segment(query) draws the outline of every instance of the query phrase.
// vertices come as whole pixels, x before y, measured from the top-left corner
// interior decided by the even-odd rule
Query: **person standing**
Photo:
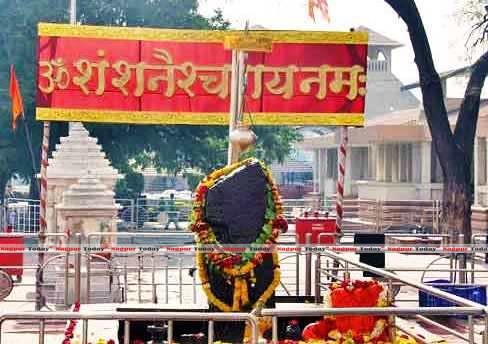
[[[176,230],[180,230],[180,228],[178,222],[179,213],[177,210],[175,198],[173,193],[170,193],[170,198],[166,204],[166,210],[168,215],[168,219],[166,224],[165,226],[165,230],[168,230],[171,223],[174,223]]]

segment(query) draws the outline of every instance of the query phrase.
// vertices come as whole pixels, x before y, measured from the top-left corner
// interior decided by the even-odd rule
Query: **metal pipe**
[[[66,252],[65,264],[64,273],[64,306],[67,308],[69,305],[68,295],[69,291],[69,277],[68,279],[69,273],[69,252]]]
[[[128,280],[127,263],[127,257],[125,257],[124,262],[124,302],[127,303],[128,301]]]
[[[481,307],[401,307],[362,307],[340,308],[297,308],[280,308],[278,309],[274,308],[264,309],[260,312],[262,316],[268,316],[291,317],[297,316],[310,317],[318,317],[332,315],[379,315],[383,316],[392,315],[415,315],[419,314],[428,315],[478,315],[483,314],[484,309]]]
[[[415,317],[423,322],[436,327],[453,335],[465,341],[468,341],[465,334],[463,333],[458,332],[447,326],[441,324],[437,322],[422,315],[416,315]]]
[[[45,342],[45,320],[41,320],[39,324],[39,344],[44,344]]]
[[[78,240],[78,244],[80,248],[80,251],[76,252],[75,255],[75,294],[75,302],[80,302],[81,304],[81,239],[81,235],[76,236]]]
[[[89,252],[86,256],[86,299],[87,304],[91,304],[90,299],[91,279],[91,255]]]
[[[299,296],[300,294],[300,253],[297,252],[296,255],[296,274],[295,278],[296,290],[296,296]]]
[[[279,343],[278,342],[279,338],[278,337],[278,318],[277,316],[273,316],[272,319],[272,340],[273,344]]]
[[[183,288],[182,284],[183,280],[182,271],[182,258],[180,257],[178,257],[178,270],[179,288],[179,303],[182,304],[183,302]]]
[[[484,324],[483,340],[483,344],[488,344],[488,309],[485,309]]]
[[[197,290],[196,286],[197,286],[196,276],[196,272],[194,272],[192,276],[193,298],[193,303],[196,304],[197,298]]]
[[[88,319],[83,319],[82,322],[82,344],[88,344]]]
[[[475,282],[475,254],[473,253],[474,254],[470,254],[471,268],[472,269],[471,274],[471,283],[474,284]]]
[[[209,320],[208,325],[208,344],[213,344],[214,340],[214,322],[213,320]]]
[[[143,264],[141,260],[141,254],[137,255],[139,268],[137,275],[138,277],[138,302],[141,303],[142,303],[142,298],[141,283],[142,281],[141,272]]]
[[[473,317],[474,316],[470,315],[468,317],[468,333],[469,343],[471,344],[475,344],[474,327]]]
[[[152,269],[151,273],[152,283],[152,301],[155,305],[157,302],[157,292],[156,288],[155,271],[155,257],[154,252],[151,256],[152,260]]]
[[[389,331],[389,337],[391,342],[395,344],[396,338],[395,315],[390,315],[389,317],[388,315]],[[389,279],[388,282],[388,290],[387,292],[388,306],[393,306],[394,304],[393,284],[391,279]]]
[[[460,254],[456,256],[457,258],[459,268],[464,269],[466,269],[467,265],[467,259],[466,254]],[[467,279],[467,274],[464,272],[459,272],[459,279],[460,283],[466,283]],[[459,234],[458,237],[458,244],[460,244],[460,245],[464,244],[464,234]]]
[[[76,25],[76,0],[70,0],[70,24],[74,25],[75,23]]]
[[[312,265],[312,252],[308,250],[307,250],[305,254],[305,259],[306,263],[305,270],[306,275],[305,276],[305,295],[310,297],[311,293],[311,287]],[[312,235],[311,233],[306,233],[306,241],[307,247],[311,245],[312,239],[311,241]]]
[[[481,306],[476,303],[452,294],[450,294],[439,289],[420,283],[413,281],[407,279],[389,272],[382,269],[376,268],[364,263],[356,262],[343,256],[341,256],[331,251],[325,250],[321,254],[330,257],[328,258],[339,260],[367,271],[380,276],[404,283],[404,284],[426,292],[432,295],[445,299],[454,303],[461,306],[478,308]]]
[[[165,274],[165,285],[166,283],[165,290],[165,302],[168,303],[169,297],[169,288],[168,290],[169,282],[169,265],[168,267],[169,262],[169,258],[168,257],[166,261]]]
[[[125,320],[124,323],[124,344],[130,344],[130,322],[129,320]]]
[[[345,262],[344,267],[344,279],[345,281],[349,281],[350,279],[350,273],[349,266],[348,262]]]
[[[185,312],[107,312],[94,311],[88,312],[84,311],[80,312],[38,312],[29,312],[5,313],[0,315],[0,330],[4,321],[9,320],[38,320],[42,321],[47,320],[70,320],[74,319],[85,320],[125,320],[124,325],[124,344],[130,344],[130,321],[151,320],[155,319],[168,321],[168,342],[171,343],[173,339],[173,321],[200,321],[204,320],[209,321],[247,321],[251,325],[252,339],[252,343],[256,344],[258,339],[257,324],[256,316],[252,313],[227,313]]]
[[[321,257],[319,252],[317,255],[316,253],[315,268],[315,303],[320,305],[321,301],[321,290],[320,286],[321,282]]]
[[[167,337],[168,344],[173,344],[173,320],[168,320]]]

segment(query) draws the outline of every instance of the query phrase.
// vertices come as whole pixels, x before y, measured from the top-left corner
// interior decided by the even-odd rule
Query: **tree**
[[[473,163],[474,144],[480,103],[481,91],[488,72],[488,51],[484,54],[472,65],[470,77],[454,130],[451,129],[448,119],[440,78],[435,68],[429,43],[421,17],[414,0],[385,0],[407,25],[415,56],[415,62],[418,68],[424,108],[433,143],[438,156],[443,174],[443,221],[446,231],[450,231],[454,235],[460,233],[464,234],[464,241],[469,244],[471,237],[471,208],[473,200],[473,192],[471,188],[471,167]]]
[[[91,135],[97,137],[115,167],[121,171],[130,173],[134,167],[142,167],[150,165],[172,172],[176,172],[188,168],[193,168],[206,172],[226,162],[228,128],[215,126],[152,126],[87,124]],[[37,62],[36,57],[37,23],[41,21],[67,23],[69,16],[69,0],[0,0],[0,20],[3,26],[0,32],[0,44],[4,47],[0,51],[0,70],[7,71],[10,63],[15,64],[25,102],[27,123],[31,129],[35,153],[40,151],[41,127],[34,119]],[[78,0],[78,20],[80,24],[201,29],[225,29],[230,25],[218,10],[212,18],[206,18],[198,14],[198,0]],[[0,110],[4,115],[0,116],[0,162],[6,161],[0,165],[0,194],[5,188],[5,184],[14,172],[28,178],[33,174],[21,129],[15,134],[10,131],[10,115],[8,95],[8,78],[0,78]],[[292,129],[286,128],[260,127],[255,130],[260,138],[257,151],[263,156],[282,161],[289,151],[290,143],[298,138]],[[51,147],[63,136],[67,135],[67,123],[51,123]]]

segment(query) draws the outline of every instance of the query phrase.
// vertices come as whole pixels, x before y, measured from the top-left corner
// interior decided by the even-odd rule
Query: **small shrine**
[[[49,160],[49,165],[47,169],[48,200],[47,201],[47,232],[59,232],[64,230],[61,225],[61,220],[57,210],[56,205],[63,202],[63,194],[69,187],[78,182],[79,179],[86,176],[89,170],[92,177],[98,179],[100,183],[106,186],[108,190],[113,190],[117,180],[122,177],[114,167],[112,167],[96,138],[90,137],[88,132],[81,123],[71,123],[68,137],[60,137],[60,144],[56,144],[56,149]],[[92,197],[92,203],[102,204],[98,199]]]
[[[68,230],[72,233],[82,233],[85,235],[90,232],[115,231],[114,224],[114,220],[120,207],[115,201],[114,197],[115,193],[102,183],[89,171],[86,175],[79,179],[77,183],[70,186],[62,195],[62,203],[56,205],[55,209],[58,215],[58,225],[63,229]]]

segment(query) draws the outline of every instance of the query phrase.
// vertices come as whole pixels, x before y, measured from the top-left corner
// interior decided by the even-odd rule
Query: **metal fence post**
[[[39,344],[44,344],[45,342],[45,320],[41,319],[39,325]]]
[[[208,344],[213,344],[214,342],[214,322],[213,320],[209,320],[208,325]]]
[[[296,269],[296,274],[295,278],[296,288],[296,296],[299,296],[300,294],[300,256],[301,256],[299,252],[297,252],[296,255],[296,265],[295,263]]]
[[[274,344],[278,343],[278,318],[277,316],[273,316],[272,319],[272,343]]]
[[[320,305],[321,301],[321,257],[320,253],[316,253],[315,268],[315,303]]]
[[[152,303],[157,304],[157,290],[156,286],[155,269],[156,268],[155,263],[155,256],[153,252],[151,256],[152,260],[151,278],[152,282]]]
[[[306,272],[305,281],[305,295],[310,297],[311,293],[311,287],[312,265],[312,253],[310,249],[312,238],[312,234],[307,232],[306,237],[306,254],[305,252],[306,257],[306,261],[305,274]]]
[[[124,344],[130,344],[130,322],[129,320],[125,320],[124,323]]]
[[[75,257],[75,302],[80,302],[81,304],[81,242],[82,240],[81,233],[78,233],[77,236],[78,242],[78,246],[79,250],[76,252]]]
[[[88,319],[83,319],[82,322],[82,343],[84,344],[88,344]]]
[[[91,254],[88,252],[86,256],[86,299],[87,304],[90,304],[90,299],[91,279]]]

